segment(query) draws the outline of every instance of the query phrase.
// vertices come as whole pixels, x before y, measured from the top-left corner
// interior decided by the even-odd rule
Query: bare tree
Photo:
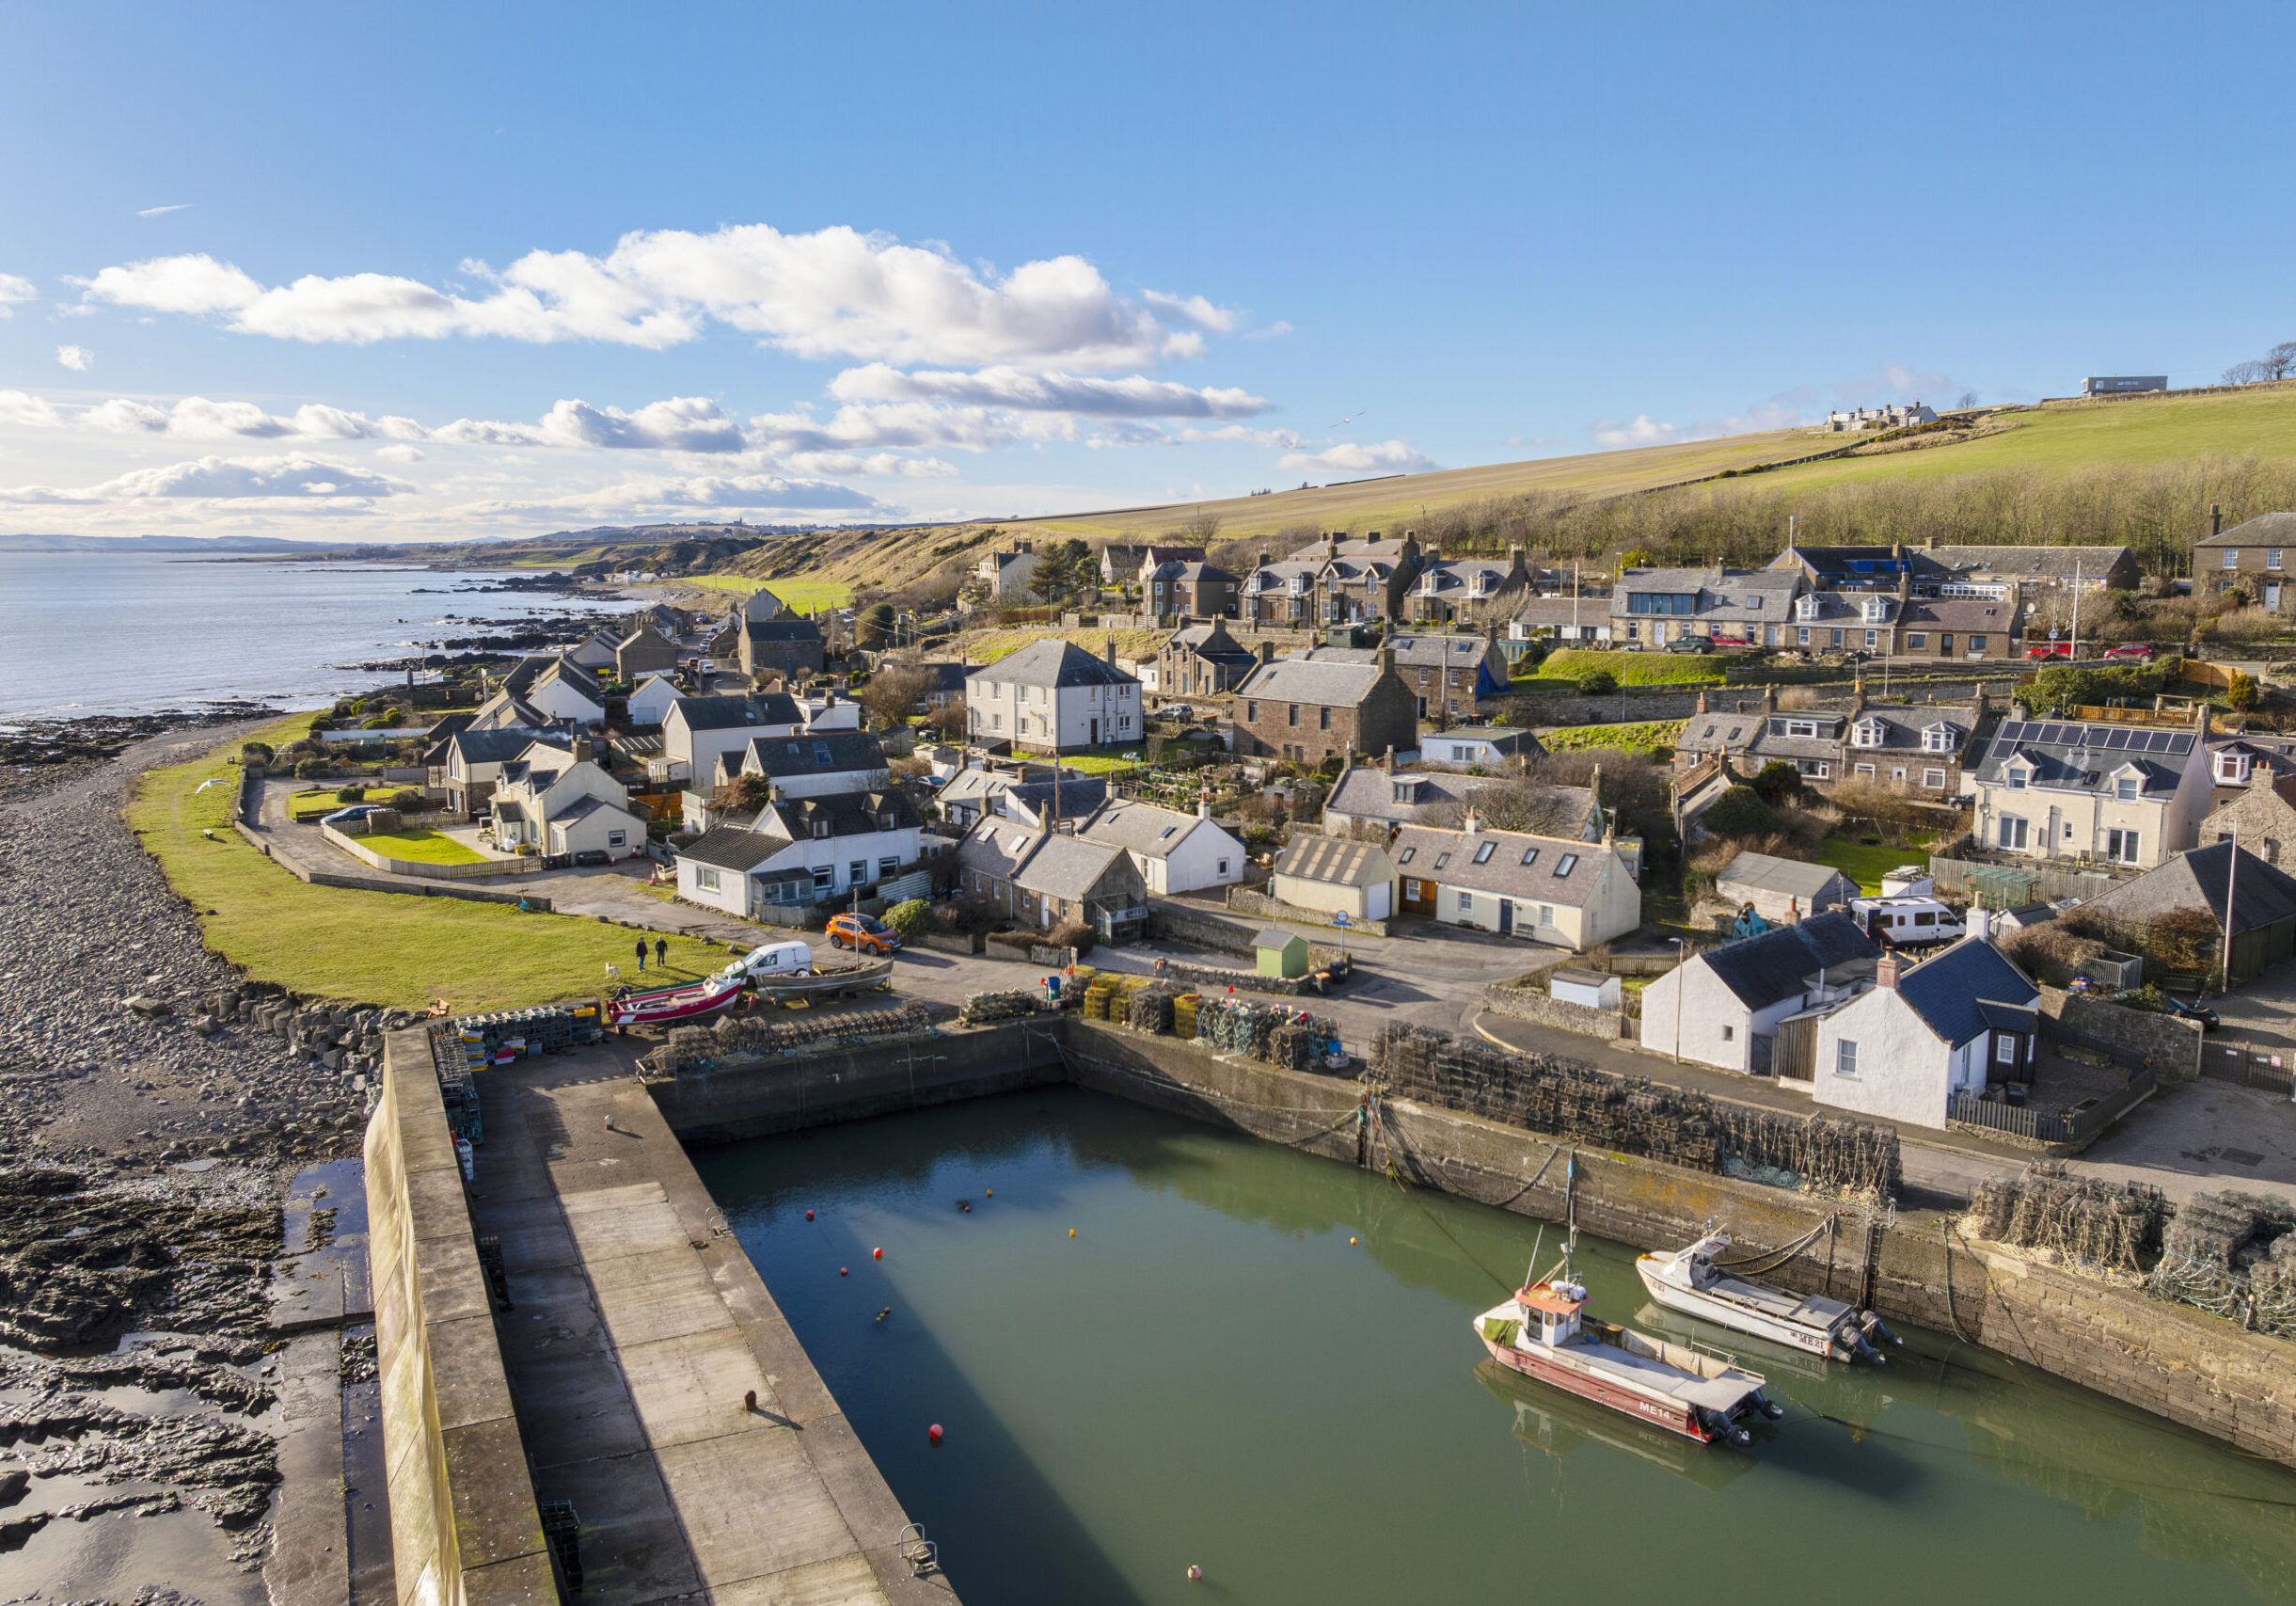
[[[929,684],[926,676],[913,661],[887,660],[871,676],[868,681],[854,693],[881,730],[902,724],[924,696]]]
[[[1222,522],[1218,516],[1199,511],[1179,525],[1170,533],[1179,538],[1179,544],[1209,549],[1217,537]]]

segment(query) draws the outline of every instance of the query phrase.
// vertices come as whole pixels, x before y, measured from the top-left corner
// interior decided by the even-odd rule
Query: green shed
[[[1306,975],[1309,968],[1309,946],[1306,937],[1271,929],[1260,931],[1255,941],[1258,974],[1267,977],[1296,979]]]

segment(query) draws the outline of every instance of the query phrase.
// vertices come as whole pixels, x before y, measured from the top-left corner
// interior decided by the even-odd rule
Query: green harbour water
[[[1749,1454],[1696,1446],[1496,1370],[1468,1328],[1528,1268],[1543,1224],[1068,1087],[695,1152],[700,1171],[897,1498],[928,1533],[967,1604],[1478,1601],[1546,1588],[1581,1599],[1693,1598],[1708,1603],[2176,1602],[2296,1599],[2296,1474],[1945,1336],[1914,1331],[1883,1371],[1832,1366],[1659,1312],[1641,1292],[1628,1248],[1582,1237],[1577,1261],[1597,1314],[1734,1351],[1789,1409]]]

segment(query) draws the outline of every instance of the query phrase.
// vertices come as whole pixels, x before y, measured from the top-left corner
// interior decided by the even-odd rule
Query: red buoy
[[[842,1266],[840,1268],[840,1276],[844,1277],[848,1275],[848,1268]]]
[[[873,1249],[873,1259],[881,1260],[883,1252],[880,1247]]]
[[[815,1210],[809,1209],[805,1211],[805,1218],[809,1221],[815,1220]]]
[[[928,1439],[930,1442],[937,1445],[942,1442],[943,1436],[943,1430],[941,1424],[935,1423],[928,1428]]]

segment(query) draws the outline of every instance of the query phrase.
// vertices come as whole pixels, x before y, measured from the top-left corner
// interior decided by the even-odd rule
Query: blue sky
[[[0,82],[0,529],[449,538],[681,517],[932,518],[1119,505],[1786,425],[1847,403],[2062,395],[2088,373],[2154,372],[2198,383],[2295,333],[2290,112],[2272,75],[2296,44],[2286,7],[2007,6],[1978,16],[1833,6],[1036,8],[486,7],[77,6],[11,13]]]

